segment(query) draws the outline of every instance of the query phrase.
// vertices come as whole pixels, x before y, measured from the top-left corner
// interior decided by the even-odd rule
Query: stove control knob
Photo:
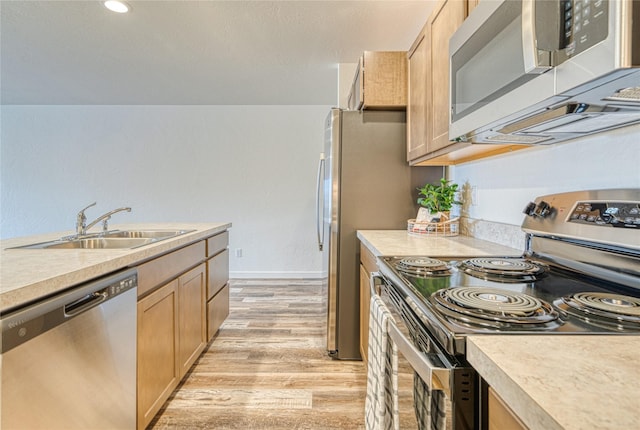
[[[525,208],[524,207],[523,213],[529,216],[533,216],[535,212],[536,204],[533,202],[529,202]]]
[[[549,204],[544,201],[540,201],[536,207],[535,211],[534,212],[535,215],[543,218],[550,214],[550,210],[551,212],[551,207]]]

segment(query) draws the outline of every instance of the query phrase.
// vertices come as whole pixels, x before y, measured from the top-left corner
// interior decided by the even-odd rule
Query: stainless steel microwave
[[[482,0],[450,40],[450,140],[477,143],[548,144],[640,123],[640,0]]]

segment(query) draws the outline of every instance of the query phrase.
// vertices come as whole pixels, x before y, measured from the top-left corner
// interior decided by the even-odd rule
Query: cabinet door
[[[178,333],[180,377],[184,376],[203,350],[206,344],[206,296],[205,265],[201,264],[178,278]]]
[[[365,51],[361,65],[364,75],[360,78],[361,86],[362,109],[373,108],[377,109],[402,110],[406,108],[407,83],[407,58],[405,52],[399,51]]]
[[[427,84],[431,66],[430,55],[430,38],[428,30],[428,23],[418,36],[408,54],[408,88],[407,111],[407,157],[408,161],[414,160],[426,154],[428,150],[427,145],[430,138],[429,130],[427,126],[427,114],[429,107],[430,98],[428,92]]]
[[[177,332],[178,328],[176,311],[178,298],[177,293],[178,280],[174,280],[138,302],[137,309],[137,326],[138,335],[137,348],[137,385],[138,389],[137,400],[138,429],[144,429],[149,423],[178,384],[179,380],[177,356]]]
[[[504,402],[490,386],[488,392],[488,430],[526,430],[527,428],[522,422]]]
[[[453,0],[446,0],[441,2],[430,18],[431,50],[431,77],[427,85],[430,89],[431,102],[428,117],[431,133],[431,141],[428,148],[428,152],[432,152],[450,145],[448,136],[450,103],[449,102],[449,39],[466,18],[466,2]]]

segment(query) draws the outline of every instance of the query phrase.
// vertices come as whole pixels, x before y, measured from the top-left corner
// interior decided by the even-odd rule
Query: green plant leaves
[[[433,213],[449,211],[454,204],[462,204],[462,202],[455,200],[455,195],[458,190],[458,184],[452,183],[441,177],[439,185],[430,184],[426,184],[422,187],[417,189],[420,197],[416,200],[418,204],[428,209]]]

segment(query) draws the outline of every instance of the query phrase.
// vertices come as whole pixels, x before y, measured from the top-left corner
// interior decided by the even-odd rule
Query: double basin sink
[[[24,249],[129,249],[144,246],[175,237],[194,231],[195,230],[114,230],[98,234],[76,237],[64,238],[48,242],[39,243],[18,247]]]

